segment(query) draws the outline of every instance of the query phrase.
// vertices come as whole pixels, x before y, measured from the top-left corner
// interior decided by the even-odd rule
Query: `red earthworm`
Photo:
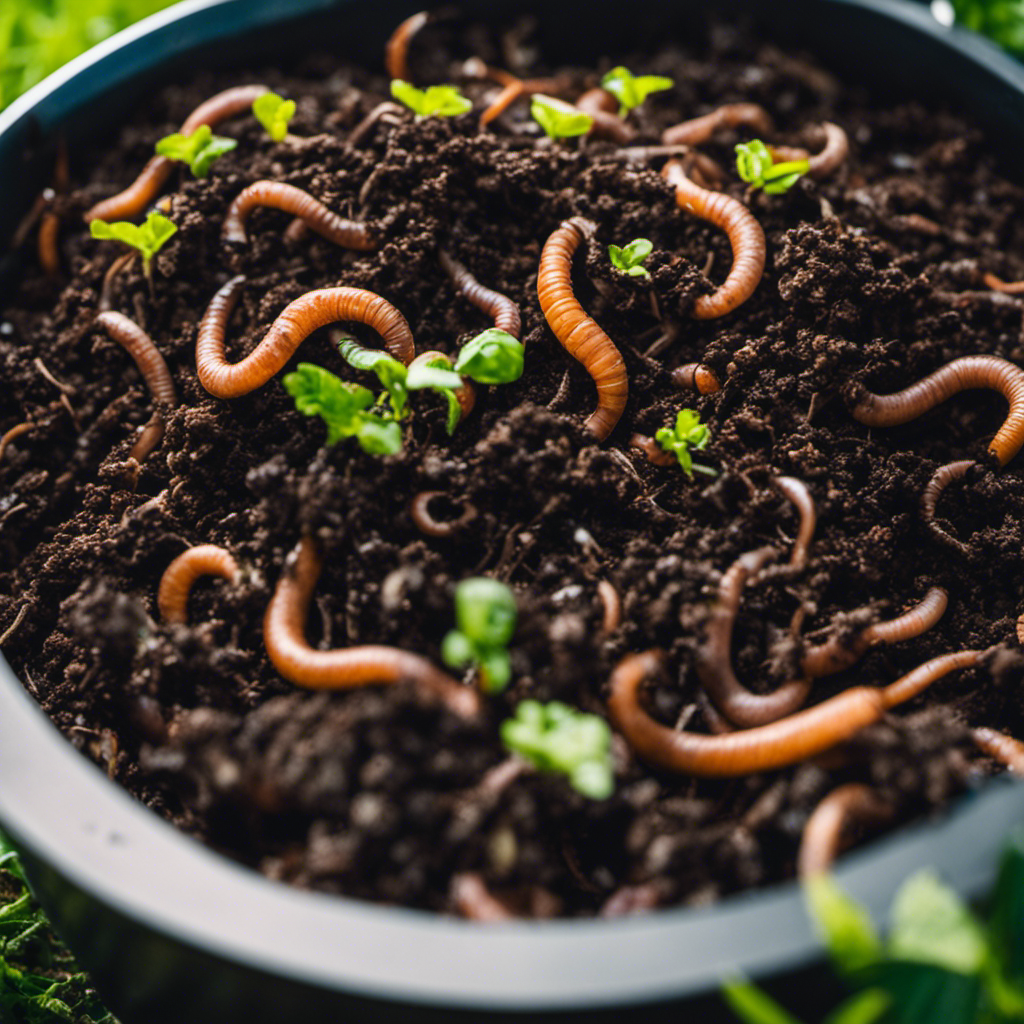
[[[173,169],[174,161],[159,155],[151,158],[131,185],[121,192],[92,206],[83,216],[87,223],[96,218],[108,221],[126,220],[139,216],[154,201]],[[212,127],[229,118],[249,111],[255,99],[269,90],[263,85],[248,85],[228,89],[206,100],[191,113],[182,126],[181,134],[188,136],[204,124]]]
[[[709,777],[732,777],[785,767],[813,757],[853,737],[859,730],[882,719],[886,711],[917,694],[939,678],[959,668],[977,663],[984,652],[967,651],[932,659],[883,689],[854,686],[815,706],[761,727],[713,737],[673,730],[654,721],[639,704],[639,688],[645,679],[659,671],[663,660],[660,652],[652,651],[630,655],[621,661],[611,676],[608,709],[613,722],[639,756],[658,767],[677,772]]]
[[[721,389],[721,384],[715,372],[703,364],[692,362],[678,367],[671,372],[671,383],[678,388],[695,389],[702,395],[707,395],[715,393]]]
[[[742,203],[723,193],[713,192],[699,187],[688,178],[680,162],[673,160],[666,164],[661,174],[675,187],[677,205],[722,229],[729,238],[733,253],[733,263],[725,282],[710,295],[700,296],[695,303],[692,315],[699,319],[717,318],[731,312],[748,299],[757,287],[762,277],[766,256],[766,245],[764,233],[759,223]]]
[[[618,115],[619,104],[614,96],[601,87],[587,90],[576,102],[576,107],[594,120],[590,133],[596,137],[606,138],[621,145],[627,145],[636,138],[638,132]]]
[[[527,93],[540,92],[550,94],[562,91],[567,85],[566,79],[558,78],[523,79],[508,71],[488,65],[478,57],[470,57],[462,65],[461,72],[464,77],[489,79],[502,86],[506,86],[516,83],[521,83]]]
[[[603,612],[601,631],[606,635],[614,632],[621,625],[622,613],[622,602],[617,590],[608,580],[600,580],[597,584],[597,591],[602,604]]]
[[[1000,392],[1008,400],[1010,408],[1007,417],[987,449],[1002,465],[1006,465],[1024,444],[1024,370],[1005,360],[993,355],[975,355],[955,359],[911,386],[893,394],[879,395],[864,389],[855,394],[851,414],[860,422],[871,427],[884,427],[904,424],[920,416],[959,392],[970,389],[986,388]]]
[[[843,844],[844,832],[852,821],[878,821],[890,817],[895,809],[866,784],[850,783],[841,786],[829,793],[816,807],[804,827],[797,860],[799,877],[804,878],[829,871]]]
[[[385,67],[390,78],[412,82],[408,61],[408,52],[412,39],[430,20],[431,16],[429,12],[423,11],[414,14],[402,21],[389,38],[385,46]]]
[[[217,545],[205,544],[192,547],[174,559],[163,573],[158,590],[157,603],[161,615],[166,622],[180,624],[187,623],[187,604],[192,587],[199,578],[206,576],[218,576],[236,584],[240,578],[240,570],[233,556],[225,549]]]
[[[821,126],[825,141],[822,149],[808,157],[809,166],[808,175],[816,179],[822,179],[834,173],[847,159],[849,152],[849,142],[847,134],[843,128],[831,122],[823,122]]]
[[[456,260],[444,249],[439,249],[438,254],[439,262],[457,290],[470,302],[493,319],[495,328],[505,331],[519,340],[521,332],[521,318],[518,306],[506,296],[479,283],[461,263]]]
[[[721,130],[748,126],[757,135],[763,136],[772,134],[774,130],[773,122],[769,114],[760,105],[749,103],[735,103],[724,105],[707,114],[684,121],[663,131],[662,142],[666,145],[681,145],[698,146],[705,143]]]
[[[1014,738],[996,730],[984,727],[971,729],[972,738],[979,749],[1001,763],[1014,775],[1024,775],[1024,743]]]
[[[130,452],[130,456],[141,464],[163,438],[165,428],[161,405],[172,406],[177,404],[176,392],[171,374],[163,357],[149,336],[131,320],[119,313],[108,311],[96,316],[96,324],[102,328],[112,340],[118,343],[132,356],[157,406],[151,419],[142,431]]]
[[[596,230],[596,224],[581,217],[574,217],[563,222],[548,238],[541,255],[537,284],[539,301],[548,324],[563,348],[586,368],[598,390],[598,405],[585,424],[599,441],[605,439],[615,427],[625,407],[628,395],[628,378],[621,354],[609,337],[583,310],[572,291],[571,274],[572,258],[579,245]]]
[[[366,225],[343,218],[303,190],[285,183],[263,180],[248,186],[232,202],[223,223],[222,236],[224,241],[243,244],[248,241],[246,222],[251,211],[258,206],[275,208],[292,214],[304,222],[309,228],[335,244],[352,250],[367,251],[377,249],[377,244]]]
[[[992,290],[1012,295],[1020,295],[1024,294],[1024,281],[1010,282],[1006,282],[992,273],[984,273],[983,280],[986,286]]]
[[[503,113],[519,98],[527,93],[524,83],[520,80],[514,80],[505,85],[482,113],[480,119],[481,126],[487,125]]]
[[[305,624],[311,599],[322,568],[321,560],[312,538],[306,534],[298,543],[282,573],[264,618],[264,641],[269,658],[282,676],[297,685],[314,689],[345,689],[374,684],[390,684],[408,680],[440,699],[454,713],[466,718],[478,715],[481,706],[478,692],[463,686],[421,656],[389,646],[369,645],[323,651],[311,648],[305,638]]]
[[[60,274],[60,261],[58,245],[61,220],[59,216],[50,209],[42,214],[37,237],[37,251],[40,264],[45,273],[52,278]]]
[[[939,526],[935,519],[937,504],[943,492],[951,483],[964,477],[971,468],[977,464],[974,460],[960,460],[940,466],[931,477],[921,496],[921,505],[922,517],[930,530],[936,537],[963,552],[968,550],[967,545],[949,534]]]
[[[3,458],[10,443],[18,437],[28,433],[35,429],[37,425],[33,422],[25,421],[12,427],[3,434],[0,438],[0,462],[2,462]]]
[[[784,476],[774,478],[773,484],[796,508],[800,516],[800,524],[797,537],[794,543],[789,564],[795,569],[801,569],[806,565],[809,549],[816,527],[817,520],[815,504],[806,485],[797,478]]]
[[[283,368],[305,338],[319,328],[338,321],[357,321],[372,327],[384,339],[386,351],[406,365],[415,357],[415,347],[411,332],[402,314],[381,297],[365,290],[347,287],[329,288],[311,291],[293,301],[282,311],[254,350],[239,362],[232,364],[226,360],[224,340],[227,324],[246,278],[238,275],[221,288],[210,302],[199,328],[196,352],[197,373],[204,388],[217,398],[238,398],[262,386]]]
[[[98,305],[99,312],[106,312],[112,309],[113,302],[112,295],[114,281],[120,272],[138,255],[134,250],[120,256],[112,262],[105,273],[101,289]]]
[[[476,399],[476,391],[470,378],[462,377],[462,386],[456,389],[454,393],[460,407],[462,420],[468,417],[474,408]],[[453,366],[451,358],[444,353],[434,350],[430,350],[416,356],[409,364],[410,371],[415,365],[428,366],[437,363],[443,363],[444,368],[449,369]]]
[[[415,495],[410,504],[410,515],[416,528],[423,534],[437,538],[450,538],[461,532],[478,514],[476,507],[468,501],[464,502],[461,514],[456,519],[444,520],[437,520],[430,510],[431,503],[438,499],[447,499],[448,495],[442,491],[425,491]]]
[[[662,449],[655,439],[640,433],[633,433],[629,441],[629,447],[644,455],[651,464],[661,467],[671,466],[677,462],[675,455]]]
[[[456,875],[452,878],[451,889],[453,903],[462,916],[473,921],[491,923],[511,920],[515,917],[504,904],[492,895],[479,874],[469,872]]]

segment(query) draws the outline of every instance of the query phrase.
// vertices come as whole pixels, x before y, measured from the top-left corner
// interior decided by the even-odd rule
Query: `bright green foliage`
[[[434,85],[422,90],[407,82],[395,78],[391,83],[391,93],[394,98],[405,105],[419,117],[428,117],[432,116],[449,117],[457,116],[468,112],[472,107],[471,101],[462,95],[456,87],[448,85]]]
[[[607,799],[614,791],[614,775],[611,754],[611,729],[599,716],[580,712],[558,701],[542,704],[531,699],[517,705],[515,717],[502,722],[501,734],[505,747],[539,769],[566,775],[574,789],[593,800]]]
[[[100,219],[95,219],[90,222],[90,231],[93,238],[119,241],[137,250],[142,254],[145,273],[149,276],[153,257],[178,230],[175,224],[168,218],[157,212],[151,212],[142,225],[136,225],[128,221],[108,223]]]
[[[374,402],[373,393],[362,386],[342,381],[332,373],[314,364],[300,363],[296,372],[287,374],[283,381],[286,390],[294,398],[297,410],[307,416],[321,416],[328,429],[327,443],[333,445],[346,438],[354,437],[366,453],[377,455],[391,455],[401,451],[402,437],[400,425],[390,415],[377,415],[366,411]]]
[[[706,424],[701,424],[699,413],[692,409],[686,408],[678,413],[674,427],[665,427],[658,430],[654,438],[663,449],[676,455],[679,464],[686,474],[692,478],[694,471],[713,476],[717,475],[716,470],[692,462],[691,450],[700,451],[706,447],[710,439],[710,431]]]
[[[237,147],[237,140],[213,135],[212,129],[207,125],[202,125],[188,136],[178,132],[167,136],[157,142],[155,149],[159,155],[188,164],[194,176],[198,178],[206,177],[214,161],[221,156]]]
[[[653,244],[650,240],[638,237],[623,247],[612,244],[608,248],[609,256],[613,266],[631,276],[650,278],[650,273],[642,265],[651,253],[653,249]]]
[[[461,581],[456,588],[455,601],[456,629],[447,633],[442,645],[442,658],[448,667],[461,668],[473,663],[479,667],[484,691],[499,692],[507,686],[511,678],[511,662],[507,647],[515,631],[517,616],[515,597],[510,589],[500,582],[484,577],[476,577]]]
[[[483,384],[501,384],[513,382],[523,376],[525,348],[521,342],[505,331],[492,327],[479,334],[464,345],[460,351],[454,366],[455,372]]]
[[[810,163],[806,160],[790,161],[775,163],[771,153],[761,139],[755,139],[750,142],[738,144],[735,148],[737,156],[737,171],[741,179],[756,188],[762,188],[767,194],[779,194],[785,192],[794,185],[799,178],[808,172]]]
[[[292,100],[285,100],[277,94],[272,92],[267,92],[258,97],[253,103],[252,107],[255,117],[273,140],[280,143],[288,133],[288,126],[296,111],[296,103]]]
[[[1024,0],[951,0],[957,22],[975,31],[982,33],[1004,48],[1018,54],[1024,54]]]
[[[867,912],[840,889],[830,875],[814,875],[806,882],[804,892],[810,914],[821,937],[828,947],[836,965],[846,972],[854,972],[876,962],[882,954],[882,943]]]
[[[589,132],[593,125],[593,117],[557,99],[536,93],[531,100],[531,114],[550,139],[556,139],[580,136]]]
[[[620,116],[624,117],[628,112],[642,104],[649,94],[670,89],[674,84],[674,80],[668,77],[651,75],[635,76],[627,67],[619,66],[604,74],[601,84],[604,89],[616,97],[620,103]]]
[[[723,983],[721,991],[724,999],[739,1019],[749,1024],[799,1024],[801,1023],[765,992],[755,985],[741,978],[736,978]]]

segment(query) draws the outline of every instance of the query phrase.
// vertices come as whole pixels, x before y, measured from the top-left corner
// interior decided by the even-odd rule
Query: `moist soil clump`
[[[1024,734],[1022,667],[1015,631],[1024,576],[1024,496],[1018,460],[997,472],[984,450],[1007,413],[993,392],[964,393],[906,427],[869,430],[851,417],[844,395],[858,382],[881,394],[901,389],[956,357],[986,352],[1022,362],[1022,300],[985,290],[982,273],[1024,277],[1024,191],[1000,175],[981,135],[957,116],[907,103],[886,106],[736,29],[714,28],[691,50],[626,56],[630,68],[675,79],[634,113],[639,144],[656,144],[663,128],[730,101],[760,102],[777,119],[779,144],[806,143],[810,127],[831,120],[849,132],[852,156],[835,176],[768,197],[727,176],[729,193],[746,201],[768,236],[767,270],[752,299],[721,320],[693,320],[692,303],[725,277],[732,257],[724,234],[679,209],[656,164],[624,162],[611,142],[542,144],[522,102],[487,131],[478,129],[481,84],[465,85],[477,111],[462,118],[382,121],[354,147],[346,136],[387,95],[386,80],[325,58],[285,73],[206,75],[158,94],[108,147],[75,161],[76,186],[59,200],[61,277],[28,269],[2,316],[0,433],[25,420],[36,428],[12,441],[0,465],[0,629],[5,657],[69,739],[147,805],[194,837],[278,880],[355,897],[458,913],[453,879],[474,874],[514,915],[615,915],[691,903],[793,876],[802,829],[817,803],[840,783],[867,782],[904,821],[933,812],[999,768],[972,744],[972,726]],[[820,515],[806,570],[770,573],[745,589],[732,647],[736,675],[762,693],[793,677],[802,645],[903,613],[935,585],[949,591],[949,611],[922,637],[872,651],[852,670],[816,682],[812,702],[855,684],[885,685],[929,657],[966,648],[992,649],[981,666],[951,676],[830,753],[781,771],[717,781],[652,771],[615,735],[616,792],[603,802],[579,796],[563,777],[511,767],[497,730],[522,699],[557,700],[605,718],[608,676],[626,653],[661,647],[668,667],[644,698],[657,721],[705,732],[694,660],[720,577],[740,554],[769,544],[788,554],[799,518],[771,481],[782,474],[805,481]],[[195,378],[197,325],[212,295],[235,272],[248,278],[227,338],[232,362],[251,350],[286,304],[315,288],[349,285],[381,294],[408,318],[419,350],[449,351],[490,324],[451,287],[436,258],[440,246],[521,307],[527,370],[516,384],[482,389],[474,413],[448,438],[443,400],[418,397],[400,455],[374,458],[349,441],[325,448],[322,422],[299,415],[279,378],[237,401],[212,399]],[[514,588],[519,610],[510,688],[486,700],[479,721],[461,719],[408,684],[326,694],[295,688],[276,672],[263,649],[262,614],[301,534],[313,534],[325,558],[307,633],[322,648],[391,643],[438,663],[459,580],[484,573]],[[152,405],[132,362],[94,324],[104,276],[119,249],[89,237],[81,213],[129,183],[159,140],[216,90],[256,80],[299,102],[289,140],[273,144],[250,115],[217,126],[240,144],[200,180],[175,170],[169,214],[179,231],[155,258],[152,292],[136,261],[114,281],[112,303],[154,337],[180,392],[161,444],[138,470],[127,454]],[[596,445],[581,426],[595,404],[592,379],[555,341],[536,302],[538,261],[545,239],[574,214],[597,222],[597,238],[575,262],[576,295],[624,353],[631,393],[624,416],[607,442]],[[262,178],[288,182],[375,231],[377,251],[347,252],[314,235],[288,239],[285,213],[255,211],[245,247],[221,243],[220,224],[233,197]],[[161,623],[154,601],[162,570],[185,549],[200,542],[224,545],[242,565],[241,582],[197,585],[187,626]],[[718,472],[713,479],[653,465],[628,445],[634,431],[652,436],[684,407],[697,408],[713,437],[698,459]],[[979,466],[945,492],[936,513],[953,546],[924,525],[919,496],[938,465],[964,457]],[[451,539],[423,536],[408,513],[412,498],[425,490],[444,492],[431,512],[452,519],[470,502],[477,512]],[[613,270],[606,246],[651,238],[650,282]],[[346,367],[322,330],[296,356],[368,385],[373,380]],[[673,385],[670,370],[699,359],[724,383],[706,397]],[[531,76],[557,71],[573,99],[614,61],[591,70],[531,68]],[[416,49],[426,73],[453,40],[432,26]],[[621,624],[605,632],[598,583],[610,581],[622,601]],[[704,149],[728,168],[740,134],[724,132]],[[655,357],[644,353],[670,327],[678,336]]]

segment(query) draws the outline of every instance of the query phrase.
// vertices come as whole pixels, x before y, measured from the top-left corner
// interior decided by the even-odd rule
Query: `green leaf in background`
[[[744,1024],[802,1024],[799,1020],[793,1016],[762,990],[744,979],[734,979],[724,983],[721,992],[727,1004]]]
[[[1018,982],[1024,981],[1024,830],[1019,830],[1012,835],[1002,859],[996,885],[992,898],[990,922],[991,944],[1001,959],[1003,968],[1009,977]]]
[[[952,5],[957,22],[990,38],[999,45],[1018,54],[1024,53],[1024,0],[952,0]]]
[[[866,911],[842,891],[829,874],[811,876],[805,883],[804,892],[810,914],[828,949],[830,955],[839,970],[845,973],[853,973],[879,961],[883,954],[882,943]]]
[[[884,989],[891,997],[890,1018],[895,1024],[975,1024],[982,991],[981,975],[969,975],[946,970],[935,965],[891,960],[874,966],[867,971],[873,985]]]
[[[891,996],[881,989],[868,989],[852,996],[833,1011],[824,1019],[823,1024],[874,1024],[887,1012],[891,1004]]]

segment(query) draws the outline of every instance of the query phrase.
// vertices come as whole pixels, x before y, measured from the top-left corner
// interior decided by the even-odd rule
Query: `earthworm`
[[[722,229],[728,236],[733,253],[733,263],[725,282],[710,295],[697,297],[692,314],[699,319],[717,318],[734,310],[751,296],[761,280],[766,258],[766,245],[764,233],[759,223],[742,203],[723,193],[709,191],[698,186],[688,178],[680,162],[673,160],[666,164],[661,174],[675,187],[677,205]]]
[[[503,113],[519,98],[527,93],[524,83],[520,80],[516,79],[505,85],[482,113],[480,119],[481,126],[487,125]]]
[[[408,52],[412,38],[429,22],[431,16],[429,12],[423,11],[414,14],[402,21],[389,38],[385,46],[385,67],[390,78],[412,82],[408,61]]]
[[[240,577],[240,570],[233,556],[225,549],[217,545],[205,544],[192,547],[174,559],[166,569],[159,584],[157,602],[160,613],[166,622],[180,624],[187,623],[187,604],[192,587],[199,578],[206,576],[218,576],[236,584]]]
[[[822,179],[834,173],[847,159],[849,152],[849,142],[847,134],[843,128],[831,122],[823,122],[821,127],[825,140],[823,148],[819,152],[809,155],[808,160],[809,166],[808,175],[815,179]]]
[[[127,317],[117,312],[107,311],[96,316],[96,324],[102,328],[112,340],[121,345],[132,357],[150,391],[157,408],[149,422],[142,431],[130,452],[130,456],[141,464],[163,438],[165,428],[161,405],[173,406],[177,404],[176,392],[171,374],[163,357],[147,333]]]
[[[638,755],[652,764],[671,771],[709,777],[732,777],[785,767],[817,755],[854,736],[861,729],[880,720],[886,711],[921,692],[937,679],[957,669],[977,663],[984,651],[965,651],[932,659],[883,689],[868,687],[852,687],[817,705],[761,727],[715,736],[697,735],[669,728],[654,721],[639,704],[639,689],[644,680],[658,671],[663,661],[660,652],[651,650],[625,657],[611,674],[608,707],[611,719]]]
[[[605,332],[583,310],[572,291],[571,274],[572,258],[579,245],[596,230],[596,224],[581,217],[574,217],[563,222],[546,241],[541,255],[537,286],[540,305],[551,330],[567,353],[581,363],[593,379],[598,392],[598,405],[584,425],[600,441],[605,439],[615,427],[625,407],[628,395],[628,379],[624,362],[618,349]]]
[[[44,272],[51,277],[59,276],[60,271],[60,261],[58,245],[61,220],[59,215],[48,209],[41,217],[37,237],[37,251],[40,264]]]
[[[282,676],[297,685],[314,689],[345,689],[374,684],[389,684],[408,680],[437,697],[453,712],[463,717],[473,717],[480,712],[480,696],[475,690],[462,686],[423,657],[391,646],[371,645],[321,651],[311,648],[305,638],[305,620],[322,565],[313,538],[307,535],[302,537],[283,570],[264,618],[264,641],[269,658]]]
[[[8,447],[10,443],[18,437],[28,433],[36,428],[37,424],[26,421],[12,427],[3,434],[0,438],[0,461],[2,461]]]
[[[597,591],[602,604],[603,612],[601,631],[606,635],[615,631],[620,626],[622,615],[622,602],[617,590],[608,580],[600,580],[597,585]]]
[[[391,101],[383,101],[370,111],[357,125],[351,132],[347,141],[353,148],[359,144],[378,121],[383,120],[390,122],[394,118],[400,118],[405,112],[403,108]]]
[[[817,520],[815,504],[806,485],[797,478],[784,476],[774,478],[773,484],[796,508],[800,516],[800,524],[797,537],[794,543],[789,564],[795,569],[802,569],[806,564],[811,541],[815,532]]]
[[[416,528],[425,535],[437,538],[450,538],[462,531],[478,514],[476,506],[467,501],[462,503],[462,512],[457,518],[443,521],[436,519],[430,510],[431,503],[438,499],[447,499],[448,495],[442,491],[425,491],[415,495],[410,504],[410,515]]]
[[[98,307],[99,312],[106,312],[112,309],[113,304],[112,295],[114,282],[119,273],[139,254],[135,251],[131,251],[120,256],[112,262],[105,273],[101,289]]]
[[[624,145],[634,141],[638,132],[618,115],[619,104],[613,95],[601,87],[587,90],[576,102],[576,107],[594,119],[590,134]]]
[[[276,208],[292,214],[321,236],[342,247],[362,251],[377,249],[377,244],[366,225],[343,218],[303,190],[286,183],[263,180],[246,187],[232,202],[223,223],[222,234],[223,241],[243,244],[248,241],[246,222],[251,211],[259,206]]]
[[[996,730],[984,727],[971,729],[971,737],[979,749],[1001,763],[1014,775],[1024,775],[1024,743],[1014,738]]]
[[[149,204],[154,201],[173,169],[174,161],[158,154],[149,160],[133,183],[121,192],[94,205],[83,215],[86,222],[98,219],[113,221],[130,219],[141,215]],[[181,134],[188,136],[204,124],[212,127],[229,118],[249,111],[255,99],[269,90],[263,85],[248,85],[228,89],[203,102],[191,113],[182,126]]]
[[[930,530],[936,537],[963,552],[967,552],[967,546],[941,528],[935,520],[935,515],[939,499],[944,491],[951,483],[964,477],[971,468],[977,464],[974,460],[960,460],[940,466],[931,477],[921,496],[921,505],[922,517]]]
[[[519,340],[521,332],[521,318],[518,306],[506,296],[479,283],[467,269],[443,249],[439,249],[438,258],[442,268],[454,286],[468,301],[493,319],[495,328],[505,331]]]
[[[844,832],[852,821],[875,821],[885,819],[893,814],[893,807],[868,786],[860,783],[849,783],[834,789],[817,805],[804,827],[797,860],[798,876],[803,878],[828,871],[843,845]]]
[[[985,388],[1000,392],[1008,400],[1010,408],[1007,417],[987,449],[1002,465],[1006,465],[1024,444],[1024,370],[995,355],[974,355],[955,359],[916,383],[894,394],[880,395],[864,390],[856,396],[851,412],[858,421],[870,427],[884,427],[904,424],[920,416],[959,392],[970,389]]]
[[[633,433],[629,441],[629,447],[644,455],[651,464],[661,467],[667,467],[677,462],[675,455],[662,449],[655,439],[641,433]]]
[[[451,889],[452,900],[456,908],[463,917],[478,922],[491,923],[512,920],[514,916],[505,905],[492,895],[479,874],[468,872],[456,875],[452,878]]]
[[[379,333],[384,340],[386,351],[407,366],[415,356],[415,346],[411,332],[402,314],[381,297],[365,290],[348,287],[327,288],[308,292],[292,302],[281,312],[255,349],[238,363],[231,364],[226,360],[224,338],[227,325],[246,279],[238,275],[221,288],[212,299],[200,324],[196,350],[197,373],[204,388],[217,398],[238,398],[262,386],[283,368],[305,338],[319,328],[338,321],[353,321],[365,323]]]
[[[703,364],[692,362],[678,367],[671,372],[671,382],[675,387],[683,389],[695,389],[702,395],[707,395],[715,393],[721,389],[721,384],[715,372]]]
[[[721,130],[742,127],[751,128],[756,135],[764,136],[773,134],[774,128],[773,122],[769,114],[760,105],[749,103],[735,103],[724,105],[707,114],[684,121],[663,131],[662,142],[666,145],[679,145],[700,146],[708,141]]]
[[[469,416],[475,406],[476,392],[471,380],[462,376],[462,385],[453,391],[461,411],[461,418],[464,419]],[[432,365],[434,361],[443,362],[445,368],[451,368],[452,362],[449,356],[436,350],[429,350],[418,355],[409,365],[410,370],[416,365],[427,366]]]
[[[1010,282],[1005,281],[990,272],[983,275],[983,280],[986,286],[992,290],[1011,295],[1020,295],[1024,294],[1024,281]]]

